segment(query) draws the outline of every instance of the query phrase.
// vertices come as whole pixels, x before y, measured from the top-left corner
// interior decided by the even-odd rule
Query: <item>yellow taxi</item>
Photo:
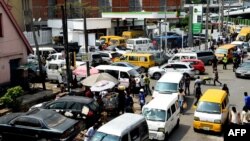
[[[233,57],[233,52],[237,47],[237,45],[231,44],[227,44],[223,45],[219,47],[215,50],[215,54],[217,58],[219,61],[219,62],[223,60],[221,59],[225,56],[223,55],[226,54],[228,61],[232,61]]]

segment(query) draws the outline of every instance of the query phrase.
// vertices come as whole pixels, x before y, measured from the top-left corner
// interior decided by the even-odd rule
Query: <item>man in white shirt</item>
[[[98,127],[98,125],[96,122],[93,126],[88,129],[85,135],[84,140],[85,141],[90,141],[91,139],[94,135]]]

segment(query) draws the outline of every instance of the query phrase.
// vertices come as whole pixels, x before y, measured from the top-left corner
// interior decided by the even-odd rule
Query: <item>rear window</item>
[[[59,125],[64,122],[67,118],[58,113],[53,112],[49,112],[51,113],[48,113],[44,119],[44,121],[47,125],[47,126],[51,128],[56,126]]]
[[[57,64],[49,64],[49,68],[48,66],[49,69],[57,70],[59,68]]]
[[[92,55],[92,58],[95,59],[100,59],[101,57],[101,55],[99,54],[96,54]]]
[[[111,53],[112,58],[116,58],[122,56],[118,53]]]

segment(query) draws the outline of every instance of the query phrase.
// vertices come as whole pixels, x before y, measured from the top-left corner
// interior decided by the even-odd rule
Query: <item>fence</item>
[[[52,35],[51,30],[40,30],[35,32],[37,39],[38,44],[40,45],[51,44],[52,42]],[[24,34],[26,38],[32,47],[33,46],[35,45],[32,31],[30,32],[26,32],[25,30]]]

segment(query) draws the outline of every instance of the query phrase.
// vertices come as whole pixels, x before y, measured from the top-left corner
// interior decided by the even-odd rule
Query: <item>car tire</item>
[[[157,72],[153,74],[153,78],[156,80],[159,80],[161,76],[161,73]]]
[[[195,70],[195,74],[198,75],[202,73],[198,70]]]
[[[194,128],[193,127],[194,132],[198,132],[198,129]]]

